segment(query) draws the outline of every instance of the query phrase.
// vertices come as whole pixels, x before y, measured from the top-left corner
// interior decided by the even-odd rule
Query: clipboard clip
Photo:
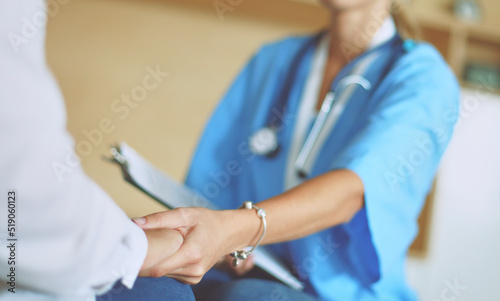
[[[103,156],[103,160],[114,163],[116,163],[123,166],[127,166],[127,161],[125,157],[120,153],[119,146],[111,146],[110,151],[111,157]]]

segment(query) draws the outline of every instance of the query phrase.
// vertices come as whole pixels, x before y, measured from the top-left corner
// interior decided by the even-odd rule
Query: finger
[[[139,272],[138,276],[141,277],[152,277],[150,271],[150,269],[144,270],[141,269]]]
[[[200,281],[206,272],[201,265],[189,265],[187,266],[178,268],[178,269],[169,272],[165,275],[165,270],[161,273],[161,277],[162,276],[173,278],[179,280],[183,279],[182,283],[194,284]],[[150,271],[149,274],[159,276],[158,272],[153,270],[154,271]]]
[[[202,277],[190,277],[175,275],[167,275],[165,276],[176,280],[184,284],[190,285],[194,285],[199,283],[202,279]]]
[[[184,241],[183,237],[177,230],[169,229],[149,229],[145,231],[148,241],[148,251],[141,270],[148,270],[153,267],[161,263],[169,257],[176,253],[182,245]]]
[[[186,214],[183,212],[187,209],[183,208],[176,208],[178,209],[167,210],[169,211],[158,212],[138,218],[134,218],[133,221],[143,229],[162,228],[169,228],[173,229],[181,227],[186,226]]]
[[[179,273],[180,270],[191,266],[201,262],[203,255],[202,251],[199,246],[200,245],[190,243],[189,240],[185,240],[183,244],[180,249],[168,258],[156,266],[151,269],[150,273],[153,275],[163,276],[163,275]]]
[[[191,265],[179,268],[165,275],[168,276],[184,277],[195,278],[199,278],[203,277],[206,272],[204,266],[200,264],[195,264],[197,265]]]

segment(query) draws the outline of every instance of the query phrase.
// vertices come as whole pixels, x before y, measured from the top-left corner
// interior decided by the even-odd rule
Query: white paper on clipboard
[[[124,142],[117,147],[112,149],[113,160],[121,166],[122,172],[125,180],[138,188],[168,208],[185,207],[203,207],[216,210],[219,208],[202,196],[185,186],[179,183],[172,178],[155,167]],[[297,290],[303,290],[304,284],[291,274],[288,268],[281,263],[278,259],[263,247],[259,247],[254,252],[254,261],[255,265],[289,286]]]

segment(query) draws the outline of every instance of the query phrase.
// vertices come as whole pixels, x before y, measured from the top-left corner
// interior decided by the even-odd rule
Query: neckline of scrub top
[[[306,80],[299,107],[289,152],[287,159],[284,186],[285,191],[290,189],[302,183],[304,179],[298,176],[295,167],[295,163],[314,120],[317,116],[316,105],[322,83],[329,51],[329,37],[326,31],[320,40],[313,56],[311,68]],[[396,34],[396,27],[392,17],[387,17],[381,25],[368,44],[366,51],[370,50],[392,39]],[[327,123],[330,125],[326,132],[330,132],[337,120],[331,120]]]

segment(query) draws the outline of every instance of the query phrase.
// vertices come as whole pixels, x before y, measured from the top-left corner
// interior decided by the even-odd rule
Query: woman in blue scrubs
[[[442,155],[450,139],[456,119],[459,87],[447,64],[431,45],[410,41],[408,28],[403,26],[400,10],[394,10],[393,0],[322,0],[333,16],[329,29],[319,35],[289,38],[263,47],[242,71],[214,113],[205,130],[193,159],[186,183],[225,210],[217,211],[199,208],[186,208],[157,213],[135,221],[144,228],[164,227],[177,229],[184,237],[184,245],[162,266],[144,272],[143,276],[166,275],[185,283],[197,284],[209,270],[227,254],[255,244],[262,235],[264,225],[254,210],[237,209],[243,201],[250,200],[267,212],[267,231],[262,241],[274,254],[283,259],[305,284],[305,292],[298,292],[274,281],[234,278],[228,274],[215,277],[211,271],[195,291],[198,300],[365,300],[415,300],[415,296],[405,281],[405,260],[407,251],[417,232],[417,220]],[[332,89],[337,97],[309,151],[305,163],[299,158]],[[256,132],[267,127],[276,134],[279,147],[270,155],[257,155],[260,143],[251,142]],[[250,259],[231,269],[235,274],[243,274],[252,266]],[[343,79],[349,77],[369,83],[347,86]]]

